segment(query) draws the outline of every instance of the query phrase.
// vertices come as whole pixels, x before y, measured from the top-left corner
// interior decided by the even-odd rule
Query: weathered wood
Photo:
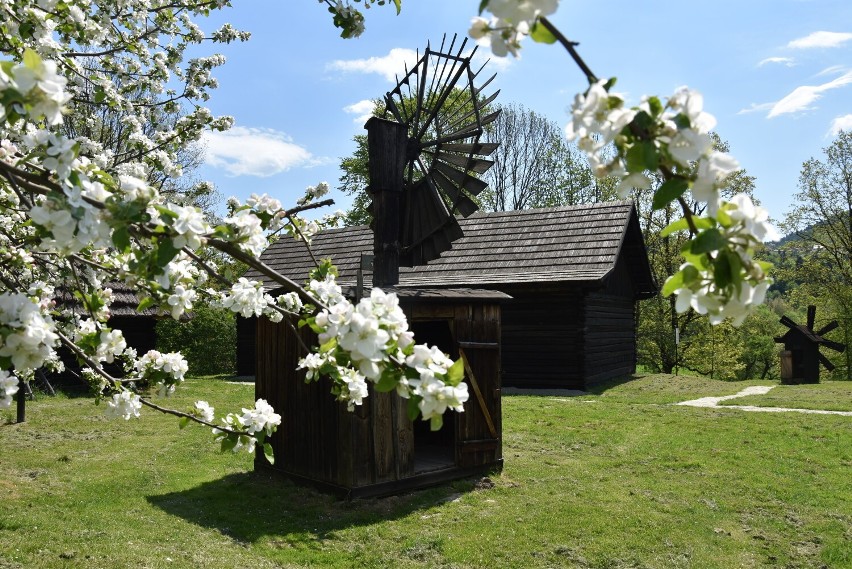
[[[463,361],[464,368],[467,375],[467,379],[475,394],[480,410],[483,414],[490,434],[493,439],[496,439],[498,435],[486,402],[478,383],[463,349],[459,349],[459,354]]]
[[[400,225],[404,168],[406,159],[407,131],[406,125],[372,116],[366,123],[368,143],[368,166],[374,225],[374,251],[373,283],[376,287],[399,283]]]

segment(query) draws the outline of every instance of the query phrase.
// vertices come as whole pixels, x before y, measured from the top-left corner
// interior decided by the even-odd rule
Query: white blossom
[[[13,396],[19,391],[19,379],[13,374],[5,370],[0,369],[0,409],[8,408],[11,404]]]
[[[214,409],[208,402],[201,400],[195,402],[194,407],[194,414],[204,421],[209,423],[213,421],[215,417],[214,413]]]
[[[139,417],[142,404],[139,396],[129,391],[125,390],[114,394],[106,402],[105,414],[110,417],[118,418],[119,417],[128,420],[132,417]]]

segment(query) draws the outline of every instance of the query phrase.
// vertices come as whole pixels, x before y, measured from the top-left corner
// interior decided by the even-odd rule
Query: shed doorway
[[[449,411],[443,414],[443,426],[437,431],[431,431],[430,422],[419,419],[415,420],[413,426],[414,468],[415,475],[455,467],[456,431],[456,412]],[[415,336],[415,341],[419,344],[426,344],[437,347],[452,358],[457,359],[458,355],[449,320],[424,320],[412,322],[410,326]]]

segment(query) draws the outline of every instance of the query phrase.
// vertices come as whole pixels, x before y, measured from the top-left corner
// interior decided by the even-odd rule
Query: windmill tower
[[[486,126],[498,117],[500,110],[486,114],[487,108],[500,92],[485,96],[481,92],[494,80],[494,74],[478,88],[474,82],[485,66],[474,71],[471,62],[476,49],[464,56],[466,37],[457,48],[455,35],[444,53],[446,37],[442,40],[440,51],[434,51],[427,45],[425,52],[385,96],[386,118],[373,117],[367,122],[370,187],[375,242],[373,282],[374,286],[391,286],[399,283],[399,266],[418,266],[437,258],[463,235],[455,215],[467,217],[479,209],[473,199],[487,186],[478,176],[486,172],[493,164],[487,157],[497,148],[497,144],[479,142]]]
[[[829,371],[836,369],[829,359],[820,352],[820,346],[824,346],[834,351],[842,353],[846,350],[846,345],[824,338],[824,335],[838,327],[838,322],[834,320],[815,332],[816,306],[810,304],[808,308],[806,325],[799,325],[787,316],[781,318],[780,323],[790,329],[783,336],[775,338],[775,342],[783,343],[785,347],[782,353],[782,383],[788,384],[809,383],[819,383],[820,363]]]

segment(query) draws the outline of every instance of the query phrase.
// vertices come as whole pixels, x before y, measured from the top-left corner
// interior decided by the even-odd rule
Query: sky
[[[628,104],[637,104],[643,95],[668,96],[684,84],[703,94],[705,109],[717,118],[717,131],[748,174],[756,178],[756,196],[777,221],[791,208],[803,161],[821,156],[839,128],[852,129],[852,3],[848,0],[611,0],[605,3],[576,0],[562,0],[552,21],[567,37],[580,43],[578,50],[598,77],[618,77],[615,90],[626,95]],[[389,6],[374,6],[366,12],[366,31],[360,38],[343,40],[331,23],[331,16],[317,0],[233,0],[233,6],[200,25],[209,32],[225,22],[253,33],[250,42],[214,47],[229,60],[215,74],[221,84],[207,104],[214,114],[234,116],[236,126],[227,133],[207,136],[205,163],[198,176],[214,182],[224,197],[268,193],[290,206],[307,187],[326,180],[334,189],[341,175],[338,162],[356,149],[352,138],[362,132],[370,101],[395,87],[394,73],[402,75],[404,61],[414,61],[414,50],[439,45],[443,34],[465,36],[479,0],[404,0],[400,16]],[[586,80],[560,46],[537,44],[526,40],[519,59],[492,57],[486,69],[497,73],[493,88],[502,90],[496,102],[519,104],[565,126],[573,96],[585,89]],[[351,198],[333,189],[335,208],[347,209]],[[476,56],[490,57],[490,48],[480,47]]]

